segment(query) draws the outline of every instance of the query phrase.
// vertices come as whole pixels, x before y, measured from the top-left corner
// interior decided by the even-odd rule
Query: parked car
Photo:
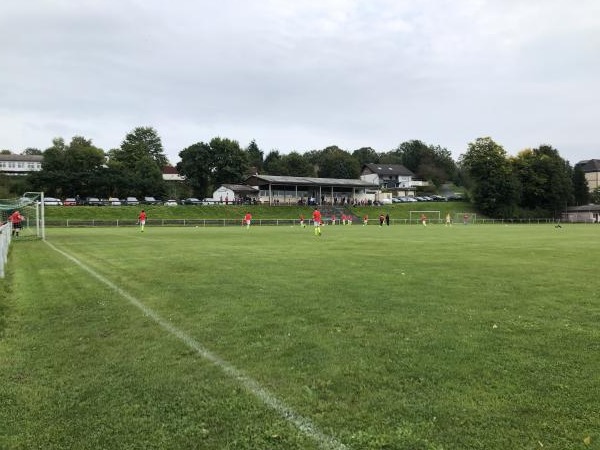
[[[178,205],[177,201],[173,199],[169,199],[163,204],[166,206],[176,206]]]
[[[213,198],[204,198],[201,202],[200,204],[205,205],[214,205],[225,204],[221,202],[219,202],[221,201]]]
[[[117,198],[113,197],[109,197],[107,204],[110,206],[121,206],[122,202]]]
[[[391,198],[382,198],[384,199],[380,199],[380,204],[383,205],[388,205],[393,203]]]
[[[140,202],[139,201],[136,197],[127,197],[125,200],[125,204],[128,205],[139,205]]]
[[[87,197],[84,201],[84,205],[93,206],[102,206],[103,204],[101,200],[99,198],[95,197]]]
[[[44,202],[44,206],[62,206],[63,204],[61,200],[53,197],[45,197],[43,201]]]
[[[183,203],[187,205],[198,205],[202,203],[198,198],[196,198],[190,197],[192,198],[188,198],[184,199]]]
[[[155,197],[151,196],[145,196],[143,202],[145,204],[153,205],[162,203],[158,200]]]
[[[66,206],[75,206],[78,204],[76,198],[67,198],[63,201],[63,205]]]

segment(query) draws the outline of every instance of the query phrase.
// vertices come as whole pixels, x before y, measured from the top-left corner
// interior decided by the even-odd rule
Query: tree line
[[[55,197],[94,196],[108,197],[147,196],[182,198],[188,196],[207,197],[223,183],[240,183],[250,174],[259,174],[354,179],[359,178],[363,164],[401,164],[413,172],[416,178],[430,181],[429,191],[434,192],[446,183],[464,186],[476,208],[490,217],[516,217],[525,215],[548,216],[564,209],[566,205],[589,203],[590,196],[584,174],[561,157],[557,150],[548,145],[522,151],[511,158],[501,146],[488,137],[475,139],[456,162],[446,148],[416,140],[407,141],[390,151],[379,152],[368,146],[350,152],[335,146],[300,153],[295,151],[285,154],[273,149],[265,155],[254,140],[245,149],[235,140],[216,137],[207,142],[198,142],[180,151],[176,171],[186,179],[183,183],[168,183],[162,179],[162,170],[168,163],[158,131],[150,127],[137,127],[126,135],[119,148],[105,152],[92,144],[92,140],[76,135],[68,145],[63,138],[55,138],[46,150],[28,149],[22,153],[43,155],[42,171],[29,174],[19,189],[41,191]]]

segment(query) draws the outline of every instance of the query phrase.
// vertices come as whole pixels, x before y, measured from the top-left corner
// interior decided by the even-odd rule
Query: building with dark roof
[[[596,188],[600,187],[600,159],[592,159],[579,162],[574,166],[580,168],[584,172],[588,185],[590,192],[594,191]]]
[[[262,203],[275,204],[338,204],[362,202],[377,200],[379,186],[369,181],[358,179],[346,179],[284,176],[264,175],[255,174],[250,176],[245,180],[246,184],[257,189],[258,200]]]
[[[414,173],[401,164],[371,164],[364,164],[361,173],[361,179],[377,185],[379,189],[391,192],[392,197],[401,196],[410,196],[414,195],[416,188],[414,181]]]
[[[561,220],[565,222],[575,222],[596,223],[600,223],[600,205],[589,204],[591,205],[575,206],[568,207],[565,211],[561,213]]]

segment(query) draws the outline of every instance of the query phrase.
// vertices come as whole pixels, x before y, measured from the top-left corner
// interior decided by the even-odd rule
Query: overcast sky
[[[106,151],[120,146],[127,133],[139,126],[154,126],[172,163],[179,162],[178,153],[189,145],[218,136],[236,140],[245,148],[253,138],[266,155],[271,150],[304,152],[334,145],[349,151],[369,146],[380,152],[392,150],[402,142],[414,139],[447,148],[457,159],[477,137],[490,136],[513,156],[523,149],[549,143],[573,164],[583,159],[600,158],[600,0],[189,0],[4,0],[0,5],[0,148],[19,153],[29,146],[45,150],[55,137],[84,136]]]

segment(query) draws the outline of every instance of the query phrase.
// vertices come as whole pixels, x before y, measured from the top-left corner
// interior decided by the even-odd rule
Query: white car
[[[50,197],[45,197],[43,201],[44,202],[44,206],[62,206],[63,204],[61,200],[56,198]]]
[[[178,204],[176,200],[170,199],[171,200],[167,200],[164,204],[166,206],[177,206]]]
[[[122,203],[121,202],[118,198],[110,197],[108,200],[108,205],[113,206],[121,206]]]

